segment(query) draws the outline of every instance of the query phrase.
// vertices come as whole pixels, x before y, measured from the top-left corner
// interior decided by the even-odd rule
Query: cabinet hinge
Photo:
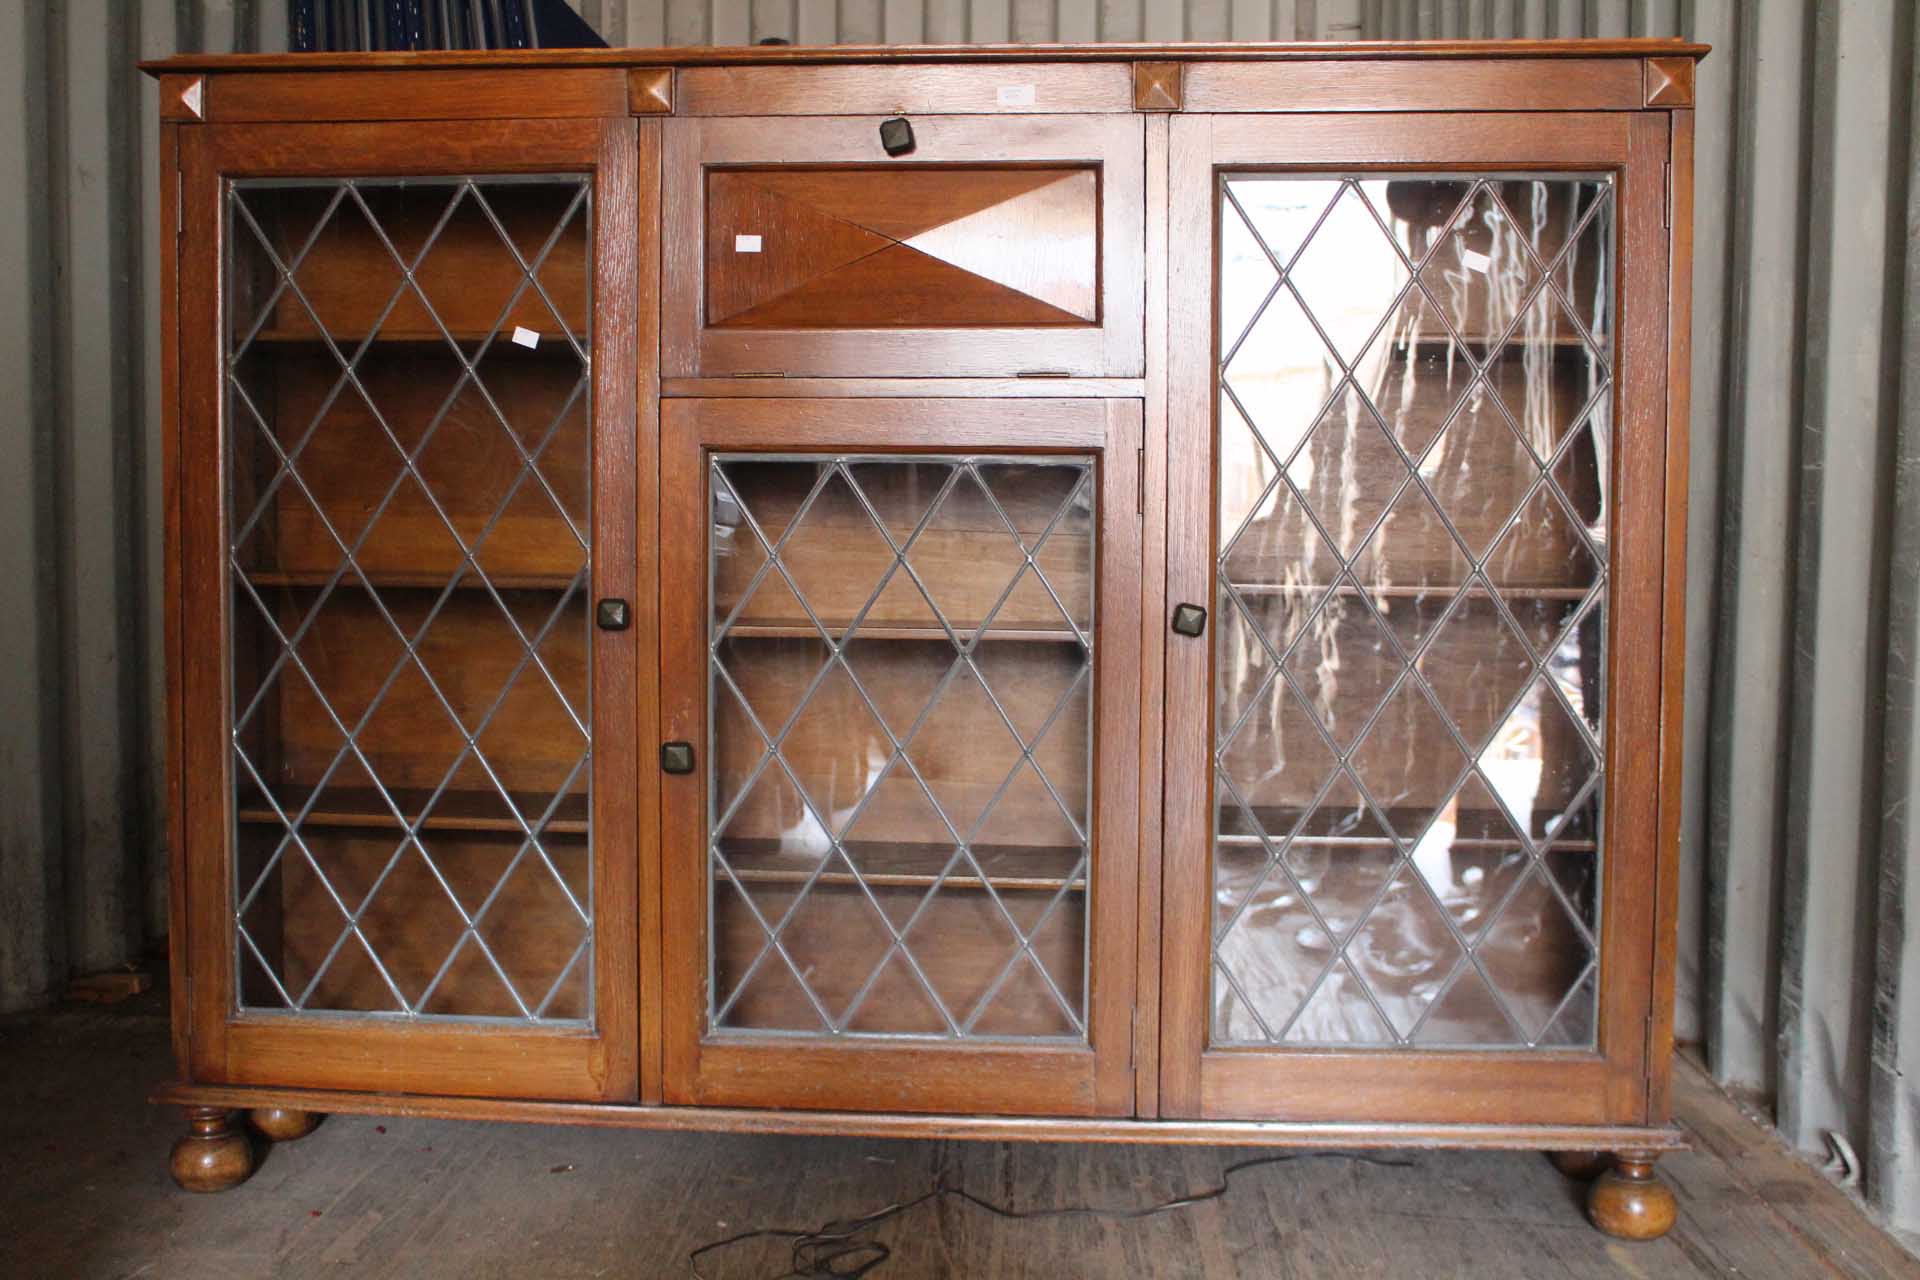
[[[174,213],[176,238],[182,236],[184,231],[184,212],[183,183],[181,173],[176,169],[174,185],[175,205]]]
[[[1136,514],[1144,514],[1146,491],[1146,457],[1144,447],[1137,450],[1136,474]]]
[[[1017,370],[1015,377],[1025,379],[1064,379],[1072,376],[1071,370],[1045,369]]]
[[[1673,176],[1671,162],[1667,162],[1663,167],[1663,228],[1670,229],[1672,225],[1673,199]]]
[[[788,375],[783,371],[737,371],[731,375],[736,378],[783,379]]]

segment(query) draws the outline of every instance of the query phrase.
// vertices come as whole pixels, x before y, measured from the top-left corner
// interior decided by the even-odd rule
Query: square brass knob
[[[1172,630],[1177,634],[1188,637],[1199,637],[1203,632],[1206,624],[1207,612],[1205,608],[1191,603],[1183,603],[1176,606],[1173,612],[1171,624]]]
[[[608,631],[621,631],[627,629],[630,624],[630,612],[627,600],[616,598],[605,598],[598,601],[596,607],[596,624],[600,629]]]
[[[880,141],[886,154],[891,157],[898,157],[912,153],[916,147],[916,141],[910,121],[902,117],[895,117],[882,122],[879,128]]]

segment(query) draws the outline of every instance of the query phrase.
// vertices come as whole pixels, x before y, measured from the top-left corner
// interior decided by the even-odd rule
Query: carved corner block
[[[204,77],[196,75],[164,75],[160,77],[159,112],[161,119],[176,121],[201,121],[205,119],[206,103],[206,83]]]
[[[673,73],[671,68],[633,68],[628,73],[628,96],[630,113],[636,115],[673,114]]]
[[[1689,57],[1652,57],[1643,60],[1644,103],[1649,107],[1691,107],[1694,103],[1695,60]]]
[[[1136,62],[1133,67],[1134,75],[1134,108],[1143,111],[1179,111],[1183,104],[1183,82],[1184,64],[1167,62]]]

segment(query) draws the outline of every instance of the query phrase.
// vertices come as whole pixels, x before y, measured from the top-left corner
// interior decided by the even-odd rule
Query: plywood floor
[[[0,1276],[95,1277],[668,1277],[692,1275],[687,1253],[701,1243],[757,1226],[810,1227],[924,1193],[937,1178],[1013,1207],[1146,1205],[1217,1182],[1224,1167],[1254,1151],[704,1136],[335,1117],[307,1140],[272,1150],[250,1183],[223,1196],[197,1197],[175,1191],[163,1169],[179,1116],[143,1103],[144,1090],[168,1071],[165,1025],[157,1002],[151,997],[107,1011],[72,1009],[0,1021],[0,1072],[8,1102],[0,1124]],[[1688,1066],[1679,1089],[1682,1115],[1700,1146],[1661,1163],[1681,1202],[1681,1223],[1666,1240],[1642,1246],[1608,1241],[1585,1225],[1575,1191],[1538,1154],[1430,1153],[1380,1159],[1306,1158],[1244,1172],[1224,1198],[1143,1221],[1005,1221],[951,1200],[914,1209],[870,1233],[893,1252],[872,1280],[924,1277],[1207,1277],[1753,1277],[1771,1280],[1920,1276],[1920,1264],[1867,1221],[1847,1197],[1790,1157]],[[785,1245],[749,1243],[705,1257],[699,1272],[713,1280],[783,1276],[789,1267]]]

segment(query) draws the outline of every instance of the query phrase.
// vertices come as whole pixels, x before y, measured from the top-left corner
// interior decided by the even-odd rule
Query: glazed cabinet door
[[[1187,1116],[1440,1123],[1636,1123],[1644,1120],[1654,933],[1665,471],[1665,116],[1197,117],[1172,121],[1171,505],[1169,599],[1209,610],[1205,631],[1168,640],[1165,1110]]]
[[[1137,459],[1141,414],[1138,400],[669,400],[663,409],[663,722],[667,1101],[868,1111],[1126,1114],[1133,1099],[1129,1036],[1138,806],[1125,744],[1138,734]]]
[[[634,288],[637,134],[624,120],[337,126],[210,126],[182,131],[182,443],[177,488],[183,667],[181,679],[192,1078],[216,1082],[575,1099],[631,1098],[636,1090],[634,647],[621,610],[635,593]]]

